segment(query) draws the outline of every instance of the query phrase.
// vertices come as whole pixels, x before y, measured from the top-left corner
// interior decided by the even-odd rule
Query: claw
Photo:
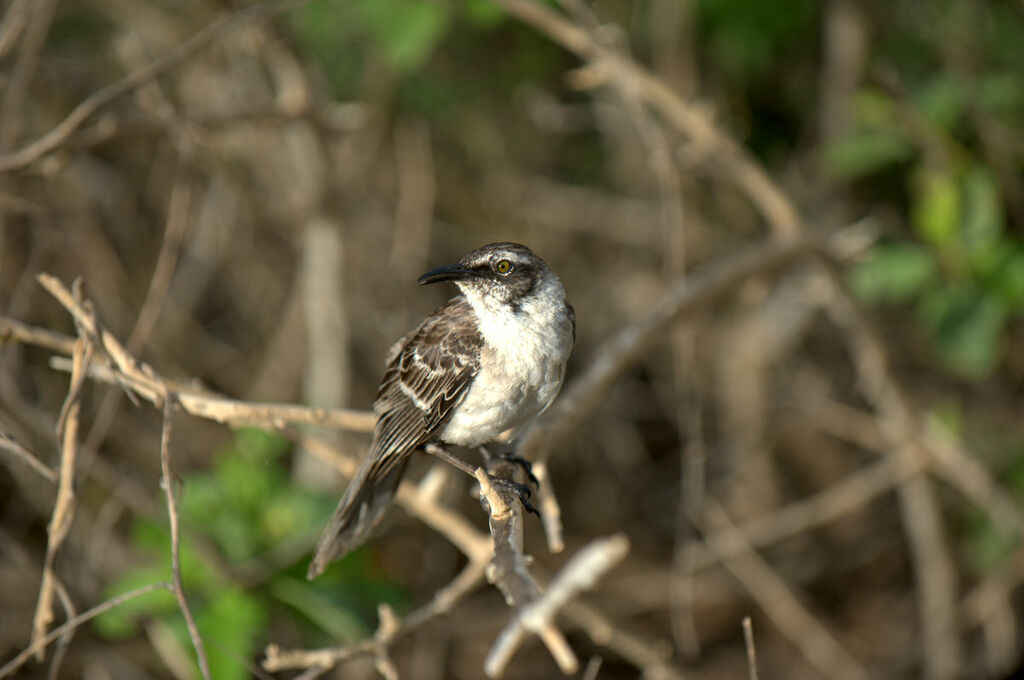
[[[519,466],[527,476],[528,480],[535,486],[539,487],[539,481],[532,471],[532,463],[523,457],[511,452],[507,452],[500,457],[502,459],[508,462]]]
[[[536,507],[531,504],[529,500],[533,493],[528,486],[512,481],[495,477],[492,475],[488,475],[493,485],[499,486],[509,489],[514,492],[526,511],[535,515],[541,517],[540,513]]]

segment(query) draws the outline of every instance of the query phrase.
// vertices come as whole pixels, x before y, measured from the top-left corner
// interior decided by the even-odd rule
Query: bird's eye
[[[506,275],[510,273],[513,269],[512,263],[508,260],[501,260],[495,264],[495,270],[502,275]]]

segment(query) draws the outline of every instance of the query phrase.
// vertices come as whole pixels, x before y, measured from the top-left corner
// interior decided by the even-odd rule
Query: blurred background
[[[415,286],[417,275],[492,240],[526,242],[560,275],[577,310],[578,335],[566,385],[587,371],[602,343],[639,319],[682,277],[721,266],[746,248],[791,231],[752,187],[762,180],[796,209],[804,232],[822,236],[857,222],[874,230],[871,242],[834,264],[831,277],[809,259],[744,282],[711,306],[687,315],[627,369],[551,457],[549,470],[562,507],[567,550],[550,554],[539,521],[527,519],[527,549],[548,575],[591,539],[621,531],[632,541],[630,555],[583,597],[619,627],[611,644],[567,622],[563,629],[582,660],[602,658],[596,677],[745,678],[748,670],[740,621],[750,615],[762,678],[1000,678],[1021,664],[1024,556],[1024,4],[1015,0],[770,0],[571,0],[538,4],[613,58],[582,62],[514,0],[314,0],[264,8],[245,21],[218,23],[244,9],[234,0],[2,0],[0,22],[0,311],[6,318],[73,336],[72,320],[34,279],[42,271],[68,282],[79,276],[106,327],[164,376],[240,399],[369,409],[391,345],[453,291]],[[183,575],[216,678],[257,677],[265,645],[317,648],[372,636],[380,601],[402,614],[428,602],[466,563],[458,549],[396,507],[377,538],[310,584],[303,579],[309,552],[345,484],[341,475],[279,433],[177,416],[172,457],[180,501]],[[133,405],[118,388],[89,382],[83,396],[75,519],[54,567],[78,613],[119,592],[170,577],[167,512],[160,487],[160,409]],[[56,675],[94,679],[198,677],[183,618],[168,592],[132,601],[78,629]],[[0,663],[29,643],[56,486],[6,450],[0,455]],[[391,648],[402,678],[479,678],[484,656],[512,613],[486,583]],[[69,377],[50,365],[51,350],[0,340],[0,427],[52,468],[60,461],[56,425]],[[15,157],[100,88],[142,69],[210,26],[205,44],[108,101],[42,152]],[[736,147],[689,133],[613,64],[627,55]],[[547,651],[534,640],[518,653],[507,678],[560,677]],[[450,474],[442,497],[484,531],[487,522],[465,481]],[[341,663],[328,677],[376,677],[372,656]],[[340,451],[361,455],[365,434],[326,432]],[[20,669],[24,678],[51,674],[48,658]]]

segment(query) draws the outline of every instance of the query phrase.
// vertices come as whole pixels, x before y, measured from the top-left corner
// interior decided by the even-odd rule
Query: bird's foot
[[[511,448],[506,447],[499,453],[493,454],[487,446],[481,446],[480,450],[484,457],[486,468],[489,474],[509,478],[514,478],[516,469],[520,470],[524,473],[526,480],[536,488],[539,488],[539,481],[533,473],[531,462],[515,453]]]
[[[510,480],[501,478],[488,474],[488,478],[493,486],[499,489],[510,492],[516,496],[522,504],[524,509],[528,512],[540,517],[540,513],[537,509],[530,501],[532,495],[532,491],[527,485],[518,483]],[[507,498],[507,493],[502,495]]]
[[[513,452],[509,451],[501,455],[500,459],[509,463],[519,466],[525,474],[530,483],[535,487],[539,487],[540,484],[538,478],[533,474],[532,463],[526,459]]]

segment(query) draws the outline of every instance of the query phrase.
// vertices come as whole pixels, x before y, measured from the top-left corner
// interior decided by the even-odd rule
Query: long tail
[[[408,452],[381,475],[379,463],[371,449],[366,456],[349,484],[332,517],[320,538],[307,572],[307,579],[314,579],[324,571],[329,563],[340,558],[363,543],[382,518],[396,491],[409,459]]]

